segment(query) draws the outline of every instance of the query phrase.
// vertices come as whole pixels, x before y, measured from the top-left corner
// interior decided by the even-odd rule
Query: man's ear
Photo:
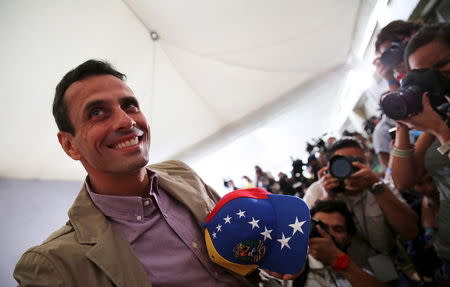
[[[67,155],[71,157],[74,160],[80,160],[81,156],[75,144],[74,143],[74,139],[73,135],[67,132],[61,131],[57,133],[57,135],[58,139],[61,146]]]

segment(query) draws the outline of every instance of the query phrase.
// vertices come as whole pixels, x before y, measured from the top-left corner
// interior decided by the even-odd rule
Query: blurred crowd
[[[430,24],[397,20],[390,23],[379,32],[375,45],[376,57],[373,62],[377,73],[386,83],[387,91],[379,97],[380,113],[365,120],[364,133],[344,131],[340,136],[325,135],[306,143],[307,160],[293,159],[291,174],[280,172],[276,176],[257,165],[253,176],[244,175],[245,186],[236,186],[232,179],[225,179],[224,184],[230,191],[240,188],[260,187],[272,193],[302,197],[312,210],[312,216],[318,223],[317,238],[310,238],[309,264],[295,286],[378,286],[382,284],[389,286],[450,286],[450,130],[449,126],[450,108],[450,23]],[[346,256],[355,264],[354,270],[344,264]],[[278,286],[268,279],[264,286]]]

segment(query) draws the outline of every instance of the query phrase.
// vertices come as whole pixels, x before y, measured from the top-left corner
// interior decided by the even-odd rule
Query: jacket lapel
[[[113,281],[115,285],[120,287],[131,286],[143,286],[150,287],[151,285],[145,272],[141,264],[135,255],[128,242],[118,233],[113,230],[111,225],[106,218],[96,207],[93,203],[84,185],[69,211],[69,219],[71,224],[74,228],[78,240],[80,244],[94,245],[85,255],[95,264]]]
[[[176,175],[168,175],[166,172],[158,170],[158,185],[163,188],[163,190],[180,202],[190,210],[193,214],[200,226],[204,223],[207,215],[210,211],[214,208],[215,204],[208,196],[205,191],[203,191],[201,185],[196,189],[190,184],[186,183],[184,178],[180,176]],[[196,178],[192,178],[193,182]]]
[[[151,285],[145,272],[143,267],[136,257],[127,241],[120,235],[114,232],[113,231],[110,225],[103,233],[96,244],[86,253],[87,257],[93,262],[113,281],[116,286],[121,287],[135,286],[136,287],[141,286],[150,287]]]

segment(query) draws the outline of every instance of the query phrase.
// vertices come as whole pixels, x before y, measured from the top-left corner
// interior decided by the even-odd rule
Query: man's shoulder
[[[169,161],[164,161],[162,162],[149,165],[148,168],[152,169],[152,170],[169,172],[173,171],[182,170],[186,170],[193,171],[187,164],[182,161],[178,160],[167,160]]]
[[[51,255],[72,253],[71,250],[75,251],[80,249],[81,245],[78,241],[76,235],[72,226],[67,224],[62,227],[51,234],[44,242],[39,245],[30,248],[24,253],[31,253],[40,254],[46,257]]]
[[[15,273],[25,272],[29,266],[49,266],[49,268],[54,268],[59,269],[58,266],[68,262],[78,262],[80,258],[85,257],[87,245],[86,247],[78,243],[73,227],[69,225],[65,225],[53,233],[42,243],[36,246],[34,246],[25,251],[17,264]]]
[[[322,186],[321,186],[319,181],[316,181],[310,185],[306,191],[304,196],[303,199],[305,201],[309,208],[312,208],[316,202],[318,200],[322,197],[323,193],[323,191]]]
[[[316,181],[310,185],[307,189],[305,195],[306,193],[311,194],[318,194],[323,192],[323,189],[319,181]]]

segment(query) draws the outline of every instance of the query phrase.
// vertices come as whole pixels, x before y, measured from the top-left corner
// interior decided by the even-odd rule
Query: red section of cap
[[[222,207],[223,206],[230,201],[239,198],[243,197],[259,199],[267,199],[270,193],[260,188],[252,188],[248,189],[243,189],[234,191],[227,194],[219,201],[215,207],[206,218],[206,222],[209,222]]]

